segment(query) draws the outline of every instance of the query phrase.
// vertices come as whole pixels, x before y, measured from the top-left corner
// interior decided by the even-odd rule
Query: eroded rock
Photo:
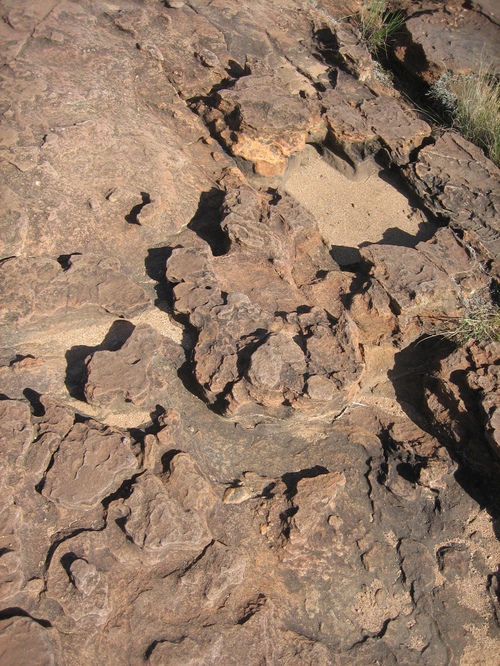
[[[289,156],[303,149],[307,141],[321,140],[324,136],[325,129],[317,106],[291,94],[277,77],[265,74],[246,76],[238,80],[232,88],[220,91],[216,95],[214,108],[206,112],[205,121],[212,124],[220,139],[234,157],[249,165],[250,169],[258,176],[269,178],[284,175]],[[272,97],[272,105],[268,100]]]
[[[472,242],[496,257],[498,252],[500,233],[498,222],[500,207],[500,200],[498,190],[500,171],[492,162],[485,157],[481,150],[455,133],[447,132],[432,145],[427,146],[420,151],[418,159],[415,163],[407,167],[406,175],[409,182],[431,212],[441,218],[450,222],[453,227],[464,233]]]
[[[166,381],[165,365],[178,369],[185,360],[183,350],[169,339],[163,337],[148,324],[139,324],[121,348],[116,351],[97,351],[86,361],[87,377],[85,385],[85,396],[90,404],[109,407],[130,403],[154,407],[156,396],[164,390]]]
[[[103,426],[95,422],[83,423],[77,422],[62,440],[53,456],[53,461],[44,478],[43,491],[44,496],[67,507],[80,509],[94,506],[120,486],[123,481],[134,473],[139,465],[131,447],[131,440],[118,431]]]
[[[121,272],[119,262],[116,258],[91,255],[77,255],[72,257],[69,268],[65,271],[58,262],[47,258],[14,258],[6,260],[0,267],[3,305],[2,319],[5,324],[21,324],[45,316],[61,315],[95,306],[101,308],[110,313],[121,316],[132,316],[141,312],[147,307],[150,301],[145,291]]]
[[[498,348],[471,342],[456,352],[435,334],[473,303],[490,303],[496,256],[497,170],[468,143],[449,133],[427,146],[431,130],[375,79],[369,52],[340,18],[357,12],[359,4],[276,2],[184,2],[40,2],[3,3],[0,31],[6,38],[2,147],[3,327],[0,382],[1,488],[5,499],[0,515],[0,654],[6,664],[275,664],[306,666],[498,663],[498,545],[495,537],[498,431]],[[408,248],[378,244],[363,248],[364,263],[340,271],[311,214],[278,188],[286,165],[307,141],[338,150],[360,171],[377,157],[400,166],[427,208],[458,231],[442,230],[430,241]],[[435,2],[424,0],[409,26],[436,25]],[[171,314],[183,328],[182,348],[164,337]],[[252,188],[236,164],[245,165],[259,189]],[[109,330],[111,316],[129,319]],[[453,17],[458,2],[446,4]]]
[[[0,656],[5,664],[11,666],[20,666],[28,662],[40,664],[40,666],[51,666],[57,664],[62,659],[57,631],[45,627],[29,617],[15,616],[8,619],[3,619],[0,624]]]

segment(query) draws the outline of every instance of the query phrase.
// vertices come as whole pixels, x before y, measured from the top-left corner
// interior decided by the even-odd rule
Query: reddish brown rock
[[[496,258],[500,245],[500,231],[498,221],[500,210],[500,198],[498,186],[500,179],[500,170],[489,160],[485,157],[481,150],[455,133],[447,132],[432,145],[427,146],[421,150],[417,161],[406,168],[405,173],[409,183],[431,212],[465,234],[467,239]]]
[[[51,666],[59,662],[62,658],[58,636],[57,632],[53,629],[44,627],[30,617],[15,616],[0,621],[0,657],[6,666],[21,666],[27,663],[35,663],[41,666]]]
[[[0,403],[0,441],[1,443],[0,454],[2,458],[2,473],[4,473],[12,466],[16,465],[18,461],[26,450],[34,437],[34,427],[31,421],[31,413],[28,405],[22,402],[11,400],[2,400]]]
[[[140,477],[135,485],[131,496],[123,504],[123,528],[129,539],[144,551],[149,561],[159,561],[167,557],[172,560],[180,555],[183,560],[201,551],[213,540],[207,524],[206,515],[215,501],[211,487],[206,481],[186,454],[177,454],[171,462],[169,474],[163,479],[147,474]]]
[[[478,70],[485,64],[494,63],[498,55],[497,45],[500,34],[500,27],[488,18],[491,18],[475,11],[474,2],[471,7],[462,5],[457,6],[447,5],[446,10],[436,7],[430,15],[424,13],[411,16],[405,23],[405,30],[398,40],[394,53],[403,66],[410,72],[431,85],[447,71],[459,74]]]
[[[463,313],[470,302],[488,300],[490,279],[474,256],[470,256],[463,245],[449,229],[438,231],[434,239],[418,245],[416,249],[382,245],[373,245],[361,250],[362,255],[371,265],[370,275],[386,293],[390,303],[390,309],[397,317],[399,326],[406,330],[405,335],[417,337],[420,330],[420,321],[432,328],[439,328],[441,321],[458,317]],[[373,291],[375,299],[378,289],[371,286],[363,296],[355,300],[355,310],[361,318],[360,303],[366,303]],[[391,316],[387,313],[385,318],[391,321]]]
[[[177,369],[181,366],[185,359],[182,348],[160,334],[147,324],[139,324],[121,348],[115,351],[97,351],[86,360],[87,379],[85,385],[85,397],[90,404],[111,407],[131,403],[135,405],[145,404],[153,409],[158,395],[164,391],[167,378],[165,374],[165,365]]]
[[[328,130],[326,145],[330,145],[348,159],[354,167],[358,167],[364,160],[375,155],[382,149],[386,152],[391,162],[398,165],[408,164],[412,150],[420,147],[425,139],[430,135],[430,127],[409,109],[404,108],[399,101],[383,92],[377,92],[363,84],[339,73],[339,77],[336,88],[325,93],[324,100]]]
[[[1,316],[3,323],[19,323],[29,321],[45,316],[59,314],[63,315],[94,306],[119,316],[133,316],[146,309],[150,301],[145,291],[121,272],[119,260],[111,257],[100,257],[93,255],[76,255],[71,257],[69,268],[65,271],[58,262],[47,258],[10,258],[0,265],[3,310]]]
[[[137,460],[132,450],[130,440],[121,433],[91,422],[89,424],[77,423],[62,440],[54,455],[52,464],[46,473],[43,486],[43,493],[45,497],[69,507],[80,508],[90,507],[95,505],[119,487],[124,479],[130,477],[137,468]]]
[[[250,170],[258,176],[269,178],[284,175],[289,156],[303,149],[306,142],[317,141],[324,137],[325,129],[317,106],[304,101],[298,96],[291,95],[278,78],[270,75],[250,75],[239,79],[233,87],[219,92],[216,96],[215,109],[207,113],[206,122],[212,124],[220,139],[234,157],[249,165]],[[269,104],[270,96],[273,101]]]
[[[500,445],[498,425],[499,411],[499,357],[500,351],[498,343],[478,344],[471,339],[466,347],[461,347],[441,362],[438,370],[441,382],[438,391],[433,391],[430,382],[427,394],[428,404],[434,416],[450,435],[464,446],[469,437],[485,438],[494,454],[498,457],[500,452]],[[488,465],[486,453],[482,453],[478,465]]]
[[[470,345],[455,354],[437,337],[425,342],[422,315],[449,317],[467,301],[489,300],[491,261],[462,224],[460,243],[448,229],[415,249],[375,245],[364,249],[367,262],[340,272],[311,215],[262,174],[254,190],[217,139],[264,172],[278,170],[307,141],[323,142],[325,134],[356,163],[383,152],[392,164],[412,164],[405,170],[430,209],[448,221],[463,213],[468,221],[493,218],[496,172],[466,145],[446,138],[422,149],[428,131],[373,79],[367,52],[337,20],[358,10],[361,3],[250,2],[125,0],[119,7],[97,0],[58,3],[3,0],[0,31],[6,42],[1,166],[4,201],[1,216],[5,324],[2,329],[0,387],[1,487],[4,501],[0,515],[0,649],[2,664],[186,663],[326,665],[495,663],[498,659],[498,551],[495,535],[498,361],[496,346]],[[182,328],[184,352],[163,335],[176,333],[169,316]],[[425,0],[421,10],[434,10],[434,0]]]

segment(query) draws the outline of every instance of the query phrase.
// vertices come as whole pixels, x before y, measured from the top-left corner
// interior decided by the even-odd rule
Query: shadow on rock
[[[454,477],[465,492],[491,515],[496,536],[500,539],[500,498],[498,494],[498,484],[500,480],[500,463],[487,440],[485,420],[481,407],[481,392],[470,387],[466,380],[474,368],[453,368],[457,346],[445,337],[431,337],[425,336],[409,345],[396,355],[393,369],[388,372],[388,377],[392,381],[399,404],[412,421],[420,428],[428,433],[447,449],[451,457],[459,465]]]
[[[66,373],[65,384],[70,395],[74,398],[85,402],[84,387],[87,377],[86,361],[87,357],[97,351],[105,350],[112,351],[116,351],[122,347],[132,333],[135,327],[131,322],[124,320],[116,320],[111,326],[102,343],[96,346],[77,345],[69,349],[66,353],[67,368]]]
[[[195,232],[198,236],[208,243],[214,256],[220,256],[226,254],[228,250],[228,240],[226,235],[221,228],[222,214],[220,209],[225,197],[225,192],[216,188],[211,188],[211,190],[202,193],[199,200],[198,208],[194,216],[188,225],[188,228]]]
[[[434,234],[436,230],[436,225],[428,223],[420,223],[418,232],[414,235],[407,232],[397,227],[390,227],[384,231],[381,240],[375,243],[368,242],[368,241],[361,243],[359,247],[366,247],[372,245],[390,245],[414,248],[421,242],[429,240]]]
[[[172,289],[173,285],[167,281],[165,275],[167,262],[173,251],[172,247],[167,246],[163,247],[153,248],[148,249],[148,255],[145,260],[145,266],[146,274],[153,280],[157,282],[154,288],[157,295],[154,303],[157,308],[169,314],[172,314]]]

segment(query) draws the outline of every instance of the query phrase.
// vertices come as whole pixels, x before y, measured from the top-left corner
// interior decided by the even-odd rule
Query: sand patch
[[[342,266],[354,262],[360,257],[357,248],[374,243],[411,246],[432,236],[436,227],[427,220],[423,212],[409,203],[407,196],[397,189],[397,177],[375,169],[372,173],[361,179],[355,181],[345,176],[323,159],[314,147],[306,146],[285,181],[284,189],[293,196],[313,214],[326,241],[332,245],[332,255]]]

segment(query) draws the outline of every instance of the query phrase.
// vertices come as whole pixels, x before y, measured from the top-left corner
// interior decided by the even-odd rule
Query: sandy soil
[[[372,171],[356,180],[350,179],[328,163],[312,146],[306,146],[305,150],[299,155],[286,180],[284,189],[292,195],[314,215],[324,237],[332,246],[332,254],[339,264],[347,265],[360,259],[357,248],[373,243],[411,246],[433,235],[435,228],[420,210],[411,205],[407,197],[401,190],[397,177],[382,171],[374,163]]]

